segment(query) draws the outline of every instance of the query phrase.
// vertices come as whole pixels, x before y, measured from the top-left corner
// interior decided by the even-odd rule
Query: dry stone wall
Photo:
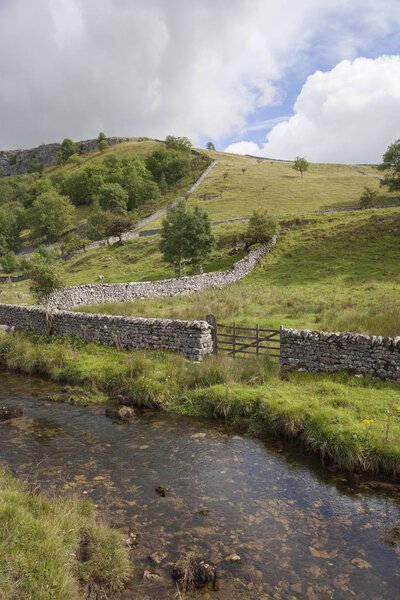
[[[286,368],[299,369],[327,372],[344,371],[375,376],[380,378],[400,381],[400,336],[393,338],[350,333],[337,333],[315,332],[307,330],[289,329],[281,328],[281,365]]]
[[[240,280],[253,270],[262,256],[271,250],[276,242],[275,237],[269,246],[264,246],[252,251],[244,258],[235,263],[228,271],[207,273],[199,275],[162,280],[151,282],[142,282],[107,284],[94,284],[65,288],[50,295],[48,301],[51,307],[66,309],[82,305],[124,302],[136,299],[153,298],[172,296],[204,291],[210,289],[220,289]]]
[[[62,311],[55,311],[49,316],[44,308],[38,307],[29,307],[5,304],[0,304],[0,325],[4,325],[19,331],[29,331],[41,334],[51,333],[63,336],[76,336],[88,341],[100,343],[104,345],[121,347],[128,350],[133,349],[159,349],[178,352],[190,360],[201,361],[203,357],[212,352],[211,326],[205,321],[192,321],[157,319],[133,318]]]

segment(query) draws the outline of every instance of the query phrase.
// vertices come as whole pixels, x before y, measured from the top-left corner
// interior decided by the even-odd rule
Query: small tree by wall
[[[275,217],[271,216],[266,212],[254,211],[250,217],[247,229],[244,235],[245,247],[248,248],[256,243],[263,244],[269,243],[279,230],[279,224]]]
[[[168,212],[166,217],[163,221],[162,226],[160,248],[164,256],[164,260],[173,266],[177,276],[181,276],[184,265],[189,263],[196,266],[198,270],[202,270],[202,264],[209,255],[214,247],[215,241],[211,231],[211,225],[208,215],[204,211],[197,207],[192,212],[187,206],[183,201]]]
[[[47,307],[46,299],[51,293],[64,287],[65,287],[64,279],[59,266],[54,260],[50,260],[48,256],[44,256],[36,252],[26,266],[26,270],[30,276],[31,281],[29,287],[31,293],[38,303],[45,303]]]

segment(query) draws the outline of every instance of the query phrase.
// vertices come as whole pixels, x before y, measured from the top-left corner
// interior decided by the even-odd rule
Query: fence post
[[[234,321],[233,328],[233,357],[235,357],[236,351],[236,324]]]
[[[206,317],[206,321],[210,324],[211,328],[211,332],[213,347],[213,353],[214,355],[218,355],[218,341],[217,326],[217,322],[216,317],[212,314],[208,314]]]
[[[256,355],[259,356],[259,325],[257,322],[256,329]]]

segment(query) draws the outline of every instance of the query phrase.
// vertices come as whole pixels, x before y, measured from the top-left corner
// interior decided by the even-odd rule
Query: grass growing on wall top
[[[313,216],[291,228],[282,231],[277,244],[270,254],[264,257],[254,271],[241,281],[222,290],[213,290],[193,295],[97,306],[80,307],[83,311],[138,316],[156,316],[168,318],[204,318],[207,313],[214,313],[220,322],[266,326],[277,327],[281,326],[340,331],[350,331],[393,336],[400,335],[400,310],[398,299],[400,292],[400,209],[365,211],[345,214]]]
[[[114,399],[135,405],[156,406],[183,414],[222,418],[247,427],[253,432],[260,435],[272,434],[298,438],[310,451],[318,453],[345,469],[384,473],[396,478],[400,472],[400,389],[398,384],[356,378],[342,374],[280,373],[276,366],[260,359],[234,360],[227,357],[209,357],[202,363],[191,363],[178,355],[162,352],[140,351],[128,352],[71,339],[58,339],[26,334],[13,335],[3,334],[0,338],[0,367],[44,375],[52,379],[82,386],[92,391],[94,402],[104,402],[104,393]]]

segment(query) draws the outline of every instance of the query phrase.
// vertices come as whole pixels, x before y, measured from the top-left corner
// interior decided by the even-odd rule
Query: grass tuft
[[[90,503],[71,496],[50,499],[38,493],[30,493],[5,471],[0,471],[0,587],[2,600],[19,600],[23,598],[37,598],[43,600],[76,600],[96,591],[91,597],[108,598],[123,590],[131,574],[127,552],[120,534],[99,523],[94,506]],[[91,558],[85,562],[78,560],[78,551],[83,539],[90,545]]]

